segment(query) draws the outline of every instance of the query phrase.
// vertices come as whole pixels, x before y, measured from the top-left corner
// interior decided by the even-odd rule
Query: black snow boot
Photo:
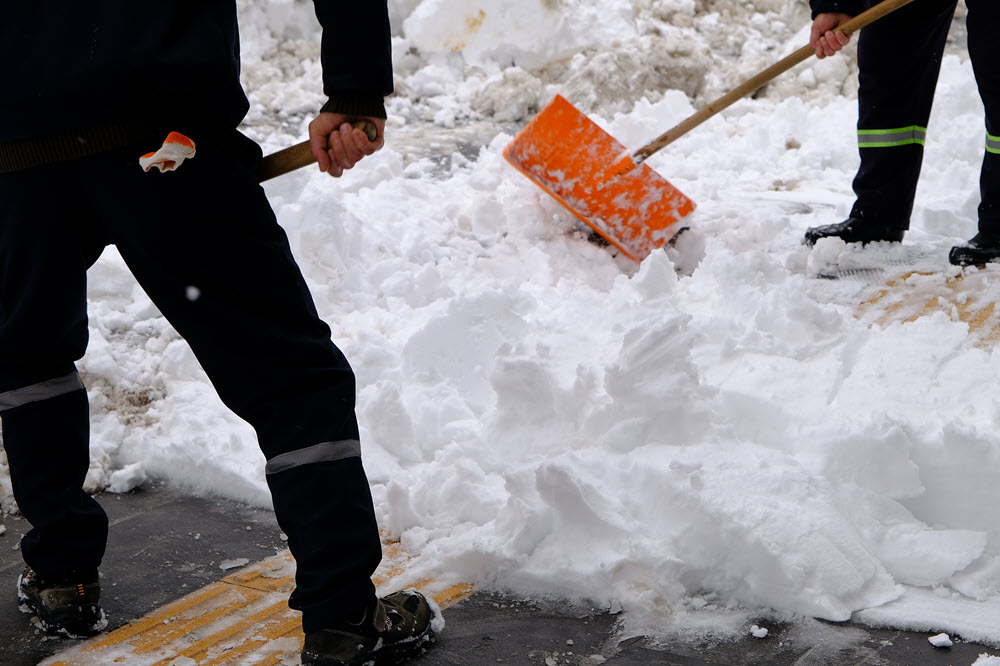
[[[970,240],[962,244],[952,247],[949,256],[950,263],[959,266],[982,265],[1000,259],[1000,234],[995,234],[979,232]]]
[[[401,663],[408,658],[421,652],[434,638],[432,623],[434,611],[426,598],[416,590],[404,590],[376,600],[369,606],[363,619],[358,624],[346,623],[306,634],[301,659],[303,665],[326,666],[353,666],[372,664],[380,665]]]
[[[35,614],[33,620],[39,628],[50,634],[57,634],[72,638],[83,638],[95,635],[108,625],[99,603],[100,595],[100,585],[96,571],[90,574],[59,578],[44,579],[27,567],[18,580],[17,591],[23,612]]]
[[[902,242],[906,230],[899,228],[883,226],[863,219],[859,217],[852,216],[843,222],[815,227],[808,228],[802,241],[807,245],[813,246],[821,238],[836,237],[848,243],[854,243],[859,242],[863,244],[882,241],[895,242]]]

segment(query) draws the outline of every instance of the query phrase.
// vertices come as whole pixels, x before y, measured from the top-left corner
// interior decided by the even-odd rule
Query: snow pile
[[[569,597],[624,611],[627,630],[662,635],[684,631],[745,632],[747,618],[796,614],[942,631],[1000,645],[1000,504],[994,476],[1000,460],[992,386],[1000,381],[1000,359],[992,349],[970,343],[966,325],[942,314],[873,326],[857,313],[857,285],[815,279],[828,266],[879,264],[916,255],[930,268],[945,268],[947,248],[975,232],[978,166],[982,158],[982,112],[967,59],[955,48],[946,56],[913,225],[904,250],[800,245],[805,226],[842,220],[852,202],[850,183],[857,165],[851,56],[801,66],[753,100],[743,100],[652,158],[650,164],[699,204],[689,239],[697,260],[657,252],[636,268],[589,243],[573,218],[504,162],[501,152],[516,130],[559,91],[627,145],[638,146],[692,113],[699,105],[803,43],[806,3],[793,0],[494,1],[392,0],[398,95],[389,101],[388,147],[336,182],[307,170],[267,183],[268,193],[333,335],[356,369],[365,461],[383,526],[417,556],[407,576],[447,576],[528,594]],[[190,352],[109,250],[91,272],[91,346],[81,365],[92,401],[94,436],[90,487],[126,490],[150,475],[193,490],[268,503],[262,460],[250,428],[224,410]],[[317,34],[308,2],[242,2],[246,84],[254,103],[246,130],[270,151],[301,139],[309,113],[320,105]],[[9,504],[9,487],[0,478],[0,499]]]
[[[974,662],[973,666],[1000,666],[1000,657],[992,656],[987,653],[982,653],[984,654],[979,655],[978,659]]]

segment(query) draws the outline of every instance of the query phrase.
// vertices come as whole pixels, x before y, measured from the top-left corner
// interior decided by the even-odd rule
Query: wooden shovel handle
[[[310,142],[308,140],[268,155],[263,158],[260,181],[262,182],[312,164],[316,161],[311,152]],[[377,127],[369,120],[359,120],[351,123],[353,127],[363,130],[371,142],[377,138]]]
[[[632,154],[633,163],[638,164],[732,104],[757,90],[774,78],[814,55],[814,49],[807,45],[796,51],[708,105]],[[837,27],[836,30],[850,35],[878,19],[907,4],[913,0],[885,0]]]

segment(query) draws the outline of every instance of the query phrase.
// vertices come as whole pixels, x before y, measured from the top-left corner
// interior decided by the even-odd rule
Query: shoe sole
[[[346,661],[338,659],[325,658],[319,655],[303,652],[301,656],[301,663],[305,666],[385,666],[389,664],[395,664],[423,653],[437,638],[429,626],[427,631],[419,636],[390,645],[379,648],[368,654],[353,660]]]
[[[348,661],[332,658],[326,658],[311,653],[303,652],[301,656],[301,662],[303,666],[386,666],[390,664],[397,664],[423,653],[436,639],[435,626],[444,626],[440,609],[436,604],[430,602],[431,617],[427,627],[422,633],[414,637],[379,647],[367,654]]]

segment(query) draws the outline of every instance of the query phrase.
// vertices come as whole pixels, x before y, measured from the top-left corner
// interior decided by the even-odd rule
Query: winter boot
[[[821,238],[836,237],[848,243],[854,243],[859,242],[863,244],[882,241],[895,242],[902,242],[906,230],[898,228],[884,226],[853,216],[843,222],[815,227],[807,229],[803,241],[807,245],[813,246]]]
[[[395,664],[419,653],[435,637],[432,622],[434,611],[426,598],[415,590],[404,590],[376,600],[369,606],[363,619],[358,624],[348,623],[306,634],[301,659],[303,665],[332,666],[354,666],[364,664]]]
[[[18,580],[17,589],[22,611],[33,613],[36,617],[35,624],[49,634],[57,634],[72,638],[83,638],[97,634],[107,626],[107,621],[99,604],[100,588],[97,572],[87,575],[60,578],[44,579],[30,568],[26,568]]]
[[[1000,259],[1000,235],[980,232],[971,239],[963,244],[952,247],[948,257],[951,264],[960,266],[981,265]]]

